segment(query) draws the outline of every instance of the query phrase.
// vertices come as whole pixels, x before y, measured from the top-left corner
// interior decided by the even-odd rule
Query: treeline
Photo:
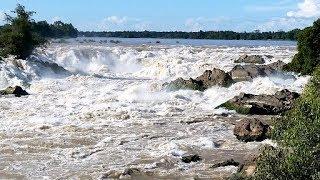
[[[250,32],[245,32],[223,31],[210,31],[188,32],[183,32],[179,31],[171,32],[167,32],[145,31],[128,31],[106,32],[92,32],[94,31],[79,32],[79,36],[90,37],[107,37],[130,38],[151,38],[174,39],[213,39],[236,40],[296,40],[297,36],[300,31],[299,29],[295,29],[287,32],[282,31],[276,32],[262,32],[258,31]]]
[[[52,24],[47,23],[49,22],[44,21],[41,21],[37,22],[32,22],[32,28],[34,32],[39,34],[41,36],[47,38],[76,38],[78,35],[78,30],[70,23],[64,23],[60,21],[57,21]]]

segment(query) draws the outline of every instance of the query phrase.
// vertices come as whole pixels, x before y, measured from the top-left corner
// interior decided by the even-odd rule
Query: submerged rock
[[[181,78],[179,78],[176,80],[166,84],[164,84],[168,89],[172,90],[187,89],[203,91],[213,86],[217,85],[225,87],[230,86],[233,82],[233,81],[230,75],[219,69],[215,69],[211,70],[207,70],[200,76],[195,79],[190,78],[189,80],[185,80]]]
[[[234,130],[234,134],[237,138],[238,139],[245,142],[257,141],[261,141],[267,138],[270,131],[270,129],[269,125],[257,119],[243,119],[236,124]]]
[[[247,63],[260,64],[264,64],[265,62],[264,58],[260,55],[243,55],[239,57],[240,58],[236,60],[235,63]]]
[[[2,90],[0,91],[0,95],[8,95],[12,94],[16,96],[17,97],[26,96],[24,95],[29,95],[28,93],[19,86],[14,86],[16,87],[9,87],[4,90]]]
[[[245,114],[268,115],[278,115],[283,113],[293,108],[294,100],[298,98],[300,94],[293,92],[288,91],[290,90],[283,90],[278,92],[274,95],[259,95],[245,94],[243,93],[238,96],[237,96],[223,104],[219,107],[224,107],[230,110],[234,110],[241,114]]]
[[[200,156],[195,154],[196,155],[189,155],[183,156],[181,160],[183,160],[181,161],[185,163],[198,162],[202,160],[202,158]]]

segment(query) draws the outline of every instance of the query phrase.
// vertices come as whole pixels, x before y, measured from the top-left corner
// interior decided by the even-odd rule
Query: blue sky
[[[302,28],[311,25],[313,21],[320,16],[320,0],[0,0],[0,24],[3,24],[3,13],[8,12],[16,7],[17,2],[23,4],[28,10],[32,10],[37,12],[33,19],[40,20],[46,20],[50,22],[60,20],[73,23],[79,30],[104,30],[108,31],[123,30],[145,30],[168,31],[182,30],[183,31],[215,30],[252,31],[258,29],[262,31],[266,31],[289,30],[295,28]]]

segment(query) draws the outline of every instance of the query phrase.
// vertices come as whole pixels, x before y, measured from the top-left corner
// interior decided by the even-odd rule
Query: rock
[[[269,154],[271,152],[276,151],[276,148],[273,147],[269,145],[266,145],[259,149],[260,154],[252,155],[245,160],[239,167],[238,172],[237,174],[241,176],[242,177],[252,177],[256,171],[257,169],[257,161],[259,161],[263,157],[265,153]]]
[[[204,90],[203,85],[204,84],[200,81],[195,80],[191,78],[189,80],[185,80],[182,78],[178,78],[178,79],[169,83],[162,85],[164,86],[168,89],[171,90],[188,89],[192,90],[196,90],[203,91]]]
[[[219,107],[224,107],[230,110],[234,110],[241,114],[245,114],[266,115],[278,115],[283,113],[293,108],[294,100],[298,98],[300,94],[293,92],[288,91],[290,90],[283,90],[278,92],[274,95],[259,95],[245,94],[243,93],[238,96],[237,96],[223,104]]]
[[[235,63],[247,63],[260,64],[264,64],[265,62],[264,58],[260,55],[242,55],[244,56],[240,56],[239,59],[236,60]]]
[[[255,78],[261,76],[267,76],[272,74],[276,72],[276,70],[266,65],[236,65],[229,73],[233,80],[233,81],[237,82],[242,81],[250,81]]]
[[[233,81],[230,75],[219,69],[215,69],[215,68],[212,70],[206,70],[202,75],[197,78],[196,77],[196,81],[201,81],[204,89],[207,89],[213,86],[217,85],[225,87],[230,86],[233,82]]]
[[[266,65],[267,66],[273,69],[278,70],[282,70],[283,68],[286,64],[287,63],[283,63],[285,62],[279,60],[279,61]]]
[[[128,168],[130,169],[125,169],[123,173],[122,174],[123,176],[127,176],[127,175],[131,176],[141,174],[141,171],[139,169],[135,168]]]
[[[19,86],[14,86],[16,87],[9,87],[4,90],[2,90],[0,91],[0,95],[8,95],[12,94],[16,96],[17,97],[26,96],[24,95],[29,95],[28,93]]]
[[[264,123],[261,121],[257,119],[243,119],[236,124],[234,130],[234,134],[237,138],[238,139],[245,142],[257,141],[261,141],[267,138],[269,131],[270,133],[270,128],[268,124]]]
[[[132,177],[141,176],[142,174],[142,173],[139,169],[135,168],[127,168],[129,169],[125,169],[122,173],[121,171],[119,172],[120,171],[111,170],[106,173],[102,175],[100,179],[123,179],[125,177],[129,177],[127,176]]]
[[[229,166],[239,166],[240,164],[241,163],[237,162],[233,159],[228,159],[230,160],[223,161],[215,164],[210,167],[213,168],[224,167]]]
[[[214,70],[208,70],[206,71],[200,76],[195,79],[190,78],[189,80],[185,80],[181,78],[179,78],[176,80],[169,83],[164,84],[163,86],[165,86],[169,89],[172,90],[187,89],[203,91],[213,86],[217,85],[225,87],[230,86],[233,82],[233,81],[230,75],[221,70],[217,69],[212,69]]]
[[[181,160],[182,160],[182,162],[186,163],[197,162],[202,160],[202,158],[198,155],[194,154],[196,155],[189,155],[183,156]]]

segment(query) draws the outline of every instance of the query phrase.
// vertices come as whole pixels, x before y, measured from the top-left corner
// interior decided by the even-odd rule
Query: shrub
[[[306,87],[302,96],[298,100],[294,108],[283,117],[277,120],[272,134],[273,138],[279,143],[280,147],[276,149],[265,151],[263,153],[257,164],[257,172],[254,179],[319,179],[320,169],[320,69],[317,69],[314,73],[311,81]]]
[[[284,67],[285,70],[298,72],[304,75],[310,75],[320,63],[320,19],[318,19],[318,20],[314,22],[313,26],[305,28],[305,29],[299,32],[298,37],[298,52],[294,57],[293,61]]]
[[[35,13],[26,11],[24,6],[18,4],[15,10],[12,12],[16,14],[16,18],[6,14],[6,20],[8,23],[1,28],[0,35],[0,56],[6,57],[9,55],[13,55],[21,59],[25,59],[33,52],[34,48],[44,43],[45,41],[44,39],[35,33],[32,32],[32,21],[31,16]]]

